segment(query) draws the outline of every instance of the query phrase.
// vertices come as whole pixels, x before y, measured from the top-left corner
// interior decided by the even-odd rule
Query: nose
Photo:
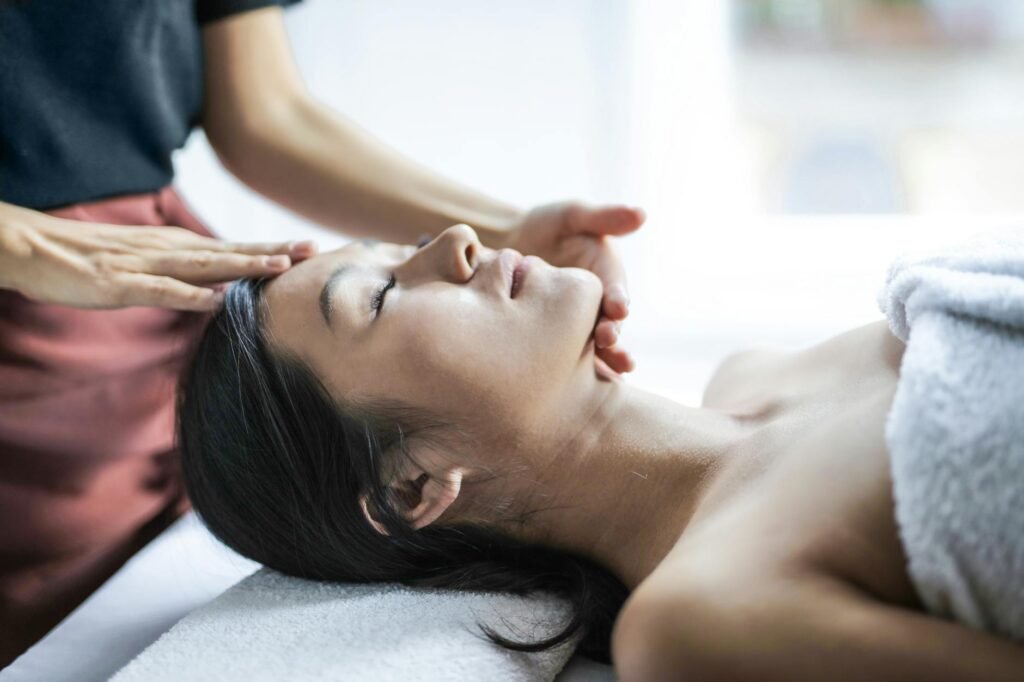
[[[435,279],[439,278],[455,283],[464,283],[473,276],[483,248],[474,230],[469,225],[459,224],[448,228],[414,254],[396,270],[396,277],[407,281],[415,279]]]

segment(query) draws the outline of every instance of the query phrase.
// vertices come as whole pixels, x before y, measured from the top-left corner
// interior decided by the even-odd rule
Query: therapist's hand
[[[317,249],[311,242],[265,243],[227,243],[177,227],[125,226],[74,221],[18,209],[6,212],[0,242],[0,286],[14,289],[33,301],[85,308],[114,308],[130,306],[150,306],[193,311],[213,311],[221,304],[223,295],[215,284],[240,278],[276,275],[288,269],[295,262],[314,255]]]
[[[624,270],[608,238],[625,235],[636,231],[646,219],[642,210],[623,206],[590,207],[578,202],[565,202],[542,206],[529,211],[514,229],[516,233],[509,245],[523,253],[537,255],[555,266],[585,268],[595,273],[602,280],[604,291],[600,314],[593,333],[599,372],[614,374],[631,371],[635,364],[631,356],[618,343],[620,327],[628,312],[629,301]]]

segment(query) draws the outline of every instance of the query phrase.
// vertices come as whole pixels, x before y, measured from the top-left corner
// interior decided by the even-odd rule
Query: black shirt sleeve
[[[221,19],[234,14],[270,6],[287,6],[295,4],[301,0],[197,0],[196,7],[196,16],[198,23],[203,24]]]

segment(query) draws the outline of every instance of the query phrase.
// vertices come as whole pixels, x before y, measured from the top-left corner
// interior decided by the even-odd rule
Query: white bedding
[[[0,673],[0,682],[84,682],[107,680],[187,614],[210,601],[226,589],[256,570],[257,565],[232,552],[212,538],[193,515],[189,514],[168,529],[130,560],[95,593],[42,640]],[[615,680],[613,668],[576,656],[557,678],[557,682],[609,682]]]

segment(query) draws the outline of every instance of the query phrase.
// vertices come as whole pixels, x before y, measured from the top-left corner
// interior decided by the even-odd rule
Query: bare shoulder
[[[852,366],[877,363],[878,358],[882,358],[893,370],[897,371],[906,345],[892,333],[887,320],[883,319],[878,321],[859,326],[831,337],[822,342],[803,350],[799,354],[803,363],[819,365],[823,364]]]
[[[702,402],[703,407],[730,411],[747,409],[777,396],[788,387],[803,391],[820,379],[828,380],[833,372],[852,372],[861,373],[877,369],[881,360],[893,375],[897,375],[905,347],[902,341],[893,335],[886,320],[882,319],[838,334],[813,345],[795,350],[773,347],[762,347],[746,349],[727,355],[715,370],[704,391]]]
[[[759,347],[744,349],[727,355],[718,365],[704,390],[701,406],[713,409],[731,410],[752,399],[751,388],[770,384],[791,366],[795,356],[794,352],[772,347]]]
[[[612,634],[612,657],[621,682],[660,682],[664,680],[758,682],[781,680],[792,682],[827,680],[1020,680],[1024,662],[1024,648],[1015,641],[881,602],[848,583],[814,569],[802,571],[770,572],[755,579],[717,578],[705,574],[704,581],[684,582],[674,587],[667,582],[652,583],[648,589],[638,588],[623,610]]]
[[[706,532],[685,534],[676,546],[648,576],[633,591],[621,610],[612,635],[612,652],[617,668],[646,668],[647,663],[658,658],[661,652],[678,652],[688,643],[707,635],[717,613],[731,611],[759,591],[772,591],[780,579],[786,580],[794,573],[763,556],[758,556],[753,544],[744,541],[735,520],[730,517],[711,521]],[[651,679],[645,675],[632,679]]]
[[[731,649],[736,645],[732,637],[733,621],[769,611],[781,595],[795,595],[805,581],[796,574],[786,575],[742,556],[742,546],[720,544],[713,548],[690,548],[699,552],[663,562],[631,595],[621,610],[612,634],[612,656],[618,675],[623,682],[686,679],[734,679],[729,677],[702,676],[709,658],[724,648]]]

